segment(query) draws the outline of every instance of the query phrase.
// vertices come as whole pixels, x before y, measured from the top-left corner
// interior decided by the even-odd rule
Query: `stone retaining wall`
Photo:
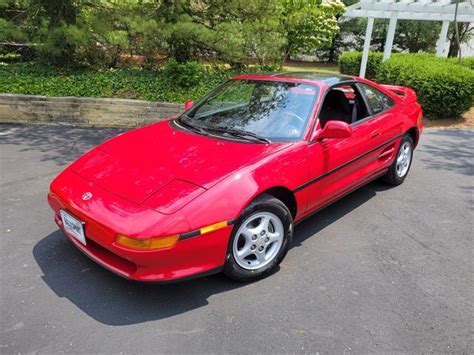
[[[9,123],[65,124],[79,126],[124,127],[131,127],[140,126],[176,116],[184,111],[184,104],[142,101],[142,100],[65,97],[52,97],[28,95],[6,94],[0,94],[0,122]]]

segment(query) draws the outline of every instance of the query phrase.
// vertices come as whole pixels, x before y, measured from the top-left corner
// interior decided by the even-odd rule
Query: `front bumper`
[[[142,251],[126,249],[114,243],[107,245],[102,245],[96,242],[90,233],[86,233],[86,246],[69,235],[64,229],[59,215],[55,214],[54,220],[65,235],[78,249],[95,262],[118,275],[127,279],[146,282],[165,282],[176,281],[194,276],[205,275],[220,271],[224,263],[227,246],[232,226],[210,233],[179,241],[172,247],[167,249],[151,251]],[[90,220],[85,224],[90,225]]]
[[[125,216],[124,209],[117,210],[116,196],[110,195],[105,191],[99,191],[81,178],[75,178],[73,187],[69,184],[67,189],[58,188],[58,182],[53,182],[51,191],[48,195],[48,202],[55,213],[54,220],[60,228],[77,248],[94,261],[113,272],[125,278],[138,281],[151,282],[173,281],[188,278],[196,275],[212,273],[221,269],[224,263],[232,227],[231,225],[215,231],[200,235],[191,236],[179,241],[171,247],[158,250],[134,250],[123,247],[115,243],[116,236],[132,224],[140,226],[145,219],[166,219],[159,221],[159,225],[171,225],[180,221],[168,216],[145,215],[138,213],[135,219],[129,215]],[[59,213],[62,208],[84,222],[84,230],[86,238],[86,245],[65,233]],[[92,191],[97,200],[82,204],[77,198],[71,197],[78,194],[72,190],[83,191]],[[105,210],[103,200],[111,206],[115,206],[115,210]],[[123,227],[115,227],[122,223]],[[77,186],[82,184],[86,186]]]

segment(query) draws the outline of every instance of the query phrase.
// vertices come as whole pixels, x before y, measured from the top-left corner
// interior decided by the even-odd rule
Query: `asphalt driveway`
[[[294,246],[282,264],[280,271],[269,278],[252,284],[235,283],[219,275],[172,285],[144,285],[123,280],[88,260],[58,232],[46,201],[48,186],[53,177],[74,158],[99,142],[118,133],[115,129],[84,129],[60,127],[0,125],[1,173],[1,328],[0,349],[1,353],[36,352],[125,352],[132,353],[155,352],[333,352],[443,352],[474,353],[473,214],[474,130],[433,130],[425,132],[409,177],[402,186],[389,189],[377,182],[372,183],[303,222],[296,229]]]

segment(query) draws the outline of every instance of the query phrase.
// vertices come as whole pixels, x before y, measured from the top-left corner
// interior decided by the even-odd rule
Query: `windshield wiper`
[[[185,119],[182,118],[188,118],[188,116],[184,115],[182,115],[182,116],[178,118],[178,122],[182,125],[189,129],[193,131],[201,134],[207,136],[209,135],[205,130],[204,128],[190,123]]]
[[[191,124],[187,119],[189,119],[189,117],[183,114],[178,120],[180,124],[191,130],[192,130],[206,136],[210,134],[206,131],[214,131],[222,133],[226,133],[237,137],[247,139],[247,140],[258,141],[266,143],[273,143],[270,139],[260,136],[254,133],[243,130],[236,129],[223,126],[207,126],[209,125],[204,126]]]
[[[273,143],[270,139],[260,136],[252,132],[248,132],[248,131],[231,128],[223,126],[206,126],[205,129],[211,130],[219,132],[225,133],[241,138],[248,139],[246,140],[258,141],[266,143]]]

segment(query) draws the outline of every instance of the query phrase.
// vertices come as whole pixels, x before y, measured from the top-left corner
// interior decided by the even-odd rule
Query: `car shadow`
[[[33,250],[33,255],[43,273],[42,279],[55,293],[59,297],[65,297],[81,310],[96,320],[104,324],[117,326],[141,323],[166,318],[208,305],[207,299],[211,295],[227,291],[245,284],[232,281],[219,274],[197,279],[171,284],[152,284],[135,282],[124,279],[112,273],[93,262],[76,249],[71,242],[66,239],[61,231],[57,230],[44,238],[36,244]]]
[[[173,284],[144,284],[125,280],[102,268],[79,252],[63,235],[59,230],[50,234],[38,242],[33,249],[33,255],[43,273],[42,279],[58,296],[66,298],[89,316],[102,323],[115,326],[135,324],[162,319],[187,312],[207,305],[209,296],[249,285],[230,280],[220,274]],[[337,221],[375,196],[377,192],[386,189],[384,185],[374,182],[356,191],[300,223],[296,226],[293,247],[302,247],[304,241],[329,225]]]
[[[293,241],[293,247],[298,247],[302,246],[305,240],[313,236],[328,226],[337,221],[358,207],[362,205],[375,196],[377,192],[381,192],[393,188],[378,181],[375,181],[362,187],[343,198],[337,201],[305,219],[296,225]]]

